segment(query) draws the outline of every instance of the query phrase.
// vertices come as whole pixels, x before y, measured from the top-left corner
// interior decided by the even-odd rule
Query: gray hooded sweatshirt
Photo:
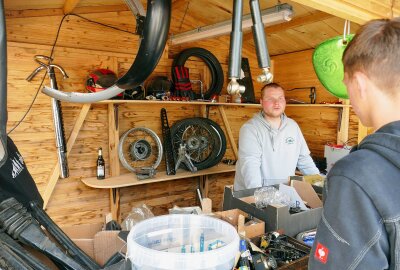
[[[317,234],[309,261],[309,270],[316,270],[320,269],[363,270],[400,269],[400,120],[386,125],[364,139],[357,147],[353,148],[350,154],[336,163],[328,175],[328,179],[324,189],[324,211],[317,229]]]
[[[295,174],[296,166],[304,175],[315,174],[319,174],[319,172],[310,156],[310,152],[300,129],[297,123],[283,114],[282,119],[281,126],[277,129],[272,128],[269,122],[264,119],[263,112],[259,112],[241,127],[239,137],[239,157],[236,166],[236,170],[234,186],[234,190],[238,190],[247,189],[287,182],[289,177]]]

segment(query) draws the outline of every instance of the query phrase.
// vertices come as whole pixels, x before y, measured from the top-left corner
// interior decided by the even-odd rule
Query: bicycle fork
[[[67,158],[67,150],[65,136],[64,126],[60,101],[54,98],[51,98],[53,120],[58,158],[60,166],[60,178],[69,178],[69,172]],[[64,79],[68,78],[68,76],[62,67],[51,63],[53,59],[49,57],[41,55],[35,55],[34,57],[35,61],[41,65],[33,71],[27,78],[26,81],[31,81],[41,70],[46,69],[50,80],[51,87],[54,89],[58,89],[55,73],[55,68],[59,70],[62,74]],[[48,64],[42,63],[41,59],[47,60]]]

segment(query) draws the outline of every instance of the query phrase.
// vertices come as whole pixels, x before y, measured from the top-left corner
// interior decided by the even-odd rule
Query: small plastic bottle
[[[251,256],[250,252],[247,248],[246,241],[243,239],[241,239],[240,242],[240,254],[241,252],[240,258],[238,264],[239,268],[237,269],[242,270],[250,270],[251,268],[249,257],[250,256]]]

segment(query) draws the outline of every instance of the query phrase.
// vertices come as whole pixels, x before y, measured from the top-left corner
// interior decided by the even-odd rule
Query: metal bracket
[[[136,27],[135,31],[137,35],[138,34],[142,39],[143,37],[144,26],[146,18],[145,16],[137,15],[136,18]]]
[[[312,86],[310,87],[305,87],[293,88],[286,91],[302,90],[310,90],[310,93],[308,97],[310,98],[310,104],[315,104],[316,102],[316,87]]]
[[[138,179],[141,180],[152,178],[154,178],[154,177],[156,173],[156,169],[152,167],[143,167],[141,168],[136,168],[136,174]]]
[[[192,172],[196,172],[197,170],[197,169],[193,164],[190,157],[187,153],[186,149],[186,145],[185,143],[181,143],[178,150],[178,159],[175,166],[175,170],[177,170],[182,162],[183,163],[184,163],[188,169]]]

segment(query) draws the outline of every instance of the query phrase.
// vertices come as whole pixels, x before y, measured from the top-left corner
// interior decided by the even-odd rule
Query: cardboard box
[[[285,234],[293,237],[297,235],[298,233],[316,228],[322,215],[322,207],[320,207],[294,214],[290,214],[288,206],[269,205],[263,209],[258,209],[254,204],[254,192],[257,188],[238,191],[233,191],[233,186],[226,186],[224,192],[223,210],[239,209],[265,222],[265,232],[283,229]],[[307,201],[307,197],[302,199]]]
[[[61,228],[71,239],[77,246],[81,248],[84,252],[95,260],[98,264],[102,266],[111,256],[117,252],[121,251],[126,252],[126,243],[119,238],[117,234],[121,231],[102,231],[103,224],[83,224],[85,225],[66,226]]]
[[[251,238],[260,235],[264,234],[265,224],[263,221],[256,218],[252,219],[256,222],[249,225],[245,225],[245,218],[248,218],[248,214],[238,209],[233,209],[231,210],[230,210],[218,212],[213,213],[215,217],[219,218],[225,221],[226,221],[232,225],[237,229],[238,233],[244,232],[246,237]]]

